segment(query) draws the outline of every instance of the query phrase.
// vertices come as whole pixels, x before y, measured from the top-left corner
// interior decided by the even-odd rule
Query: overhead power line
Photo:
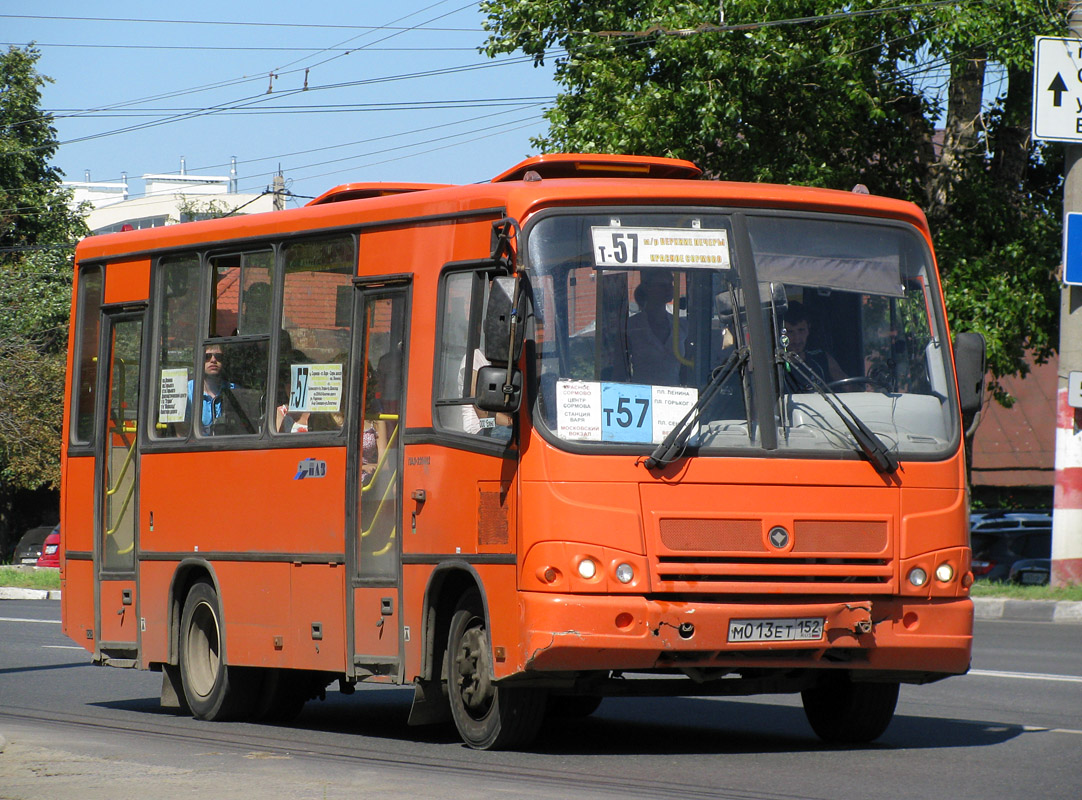
[[[660,35],[671,36],[688,36],[700,34],[735,31],[740,32],[774,27],[823,23],[837,20],[917,11],[950,5],[958,5],[981,0],[931,0],[923,3],[858,10],[853,10],[796,18],[716,25],[712,24],[704,24],[691,28],[670,29],[660,25],[654,25],[640,31],[611,31],[581,32],[602,37],[622,38]]]
[[[71,48],[137,50],[215,51],[238,52],[256,51],[261,52],[353,52],[359,48],[333,47],[325,48],[317,46],[302,47],[298,46],[182,45],[150,44],[111,44],[42,42],[34,41],[34,48]],[[426,46],[424,47],[364,47],[367,52],[431,52],[435,51],[462,52],[476,52],[477,48],[473,46],[456,47],[440,46]],[[11,47],[20,47],[26,44],[22,42],[0,42],[0,46]]]
[[[0,14],[0,19],[23,19],[39,21],[63,21],[150,24],[212,26],[228,26],[248,28],[264,27],[273,28],[305,28],[338,30],[393,31],[421,30],[437,32],[460,32],[479,33],[482,29],[476,28],[399,26],[393,25],[354,25],[286,22],[282,23],[253,21],[249,20],[235,21],[135,18],[85,17],[73,16]]]

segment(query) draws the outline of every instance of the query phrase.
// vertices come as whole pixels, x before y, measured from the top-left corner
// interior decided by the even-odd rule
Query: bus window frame
[[[159,381],[161,324],[163,305],[160,301],[164,271],[160,268],[161,260],[190,254],[199,259],[199,304],[196,339],[193,352],[193,387],[201,385],[203,364],[201,359],[194,359],[194,353],[201,353],[208,344],[266,341],[268,345],[267,372],[264,379],[267,387],[271,385],[271,365],[277,363],[281,337],[276,327],[282,315],[284,276],[284,252],[289,245],[303,241],[345,235],[351,238],[354,250],[354,262],[359,258],[359,231],[353,226],[306,231],[302,234],[247,240],[240,242],[212,242],[202,247],[187,247],[157,251],[152,262],[149,337],[153,347],[148,360],[148,382]],[[272,321],[270,334],[209,337],[214,258],[226,255],[263,251],[269,249],[275,253],[271,311]],[[198,424],[192,424],[186,436],[173,438],[152,438],[147,425],[143,425],[140,435],[140,446],[143,452],[175,452],[280,449],[345,446],[348,423],[338,430],[314,431],[301,436],[274,432],[270,421],[274,418],[274,395],[268,390],[263,402],[263,419],[258,433],[216,436],[197,433]],[[152,390],[144,392],[144,411],[147,420],[155,418],[159,387],[147,383]],[[353,332],[350,328],[350,360],[353,348]],[[193,397],[191,414],[195,414]],[[357,279],[354,271],[349,278]]]
[[[518,439],[520,434],[517,414],[513,415],[511,436],[505,441],[447,427],[440,422],[439,409],[472,405],[459,401],[468,399],[465,393],[458,402],[440,397],[441,388],[440,383],[444,351],[446,314],[444,312],[449,282],[454,275],[469,274],[481,277],[472,288],[470,316],[467,322],[467,354],[479,348],[484,315],[485,281],[490,280],[494,274],[507,274],[502,264],[490,258],[446,262],[438,273],[435,313],[435,345],[433,349],[432,395],[430,401],[432,429],[431,442],[456,449],[517,460],[519,454]]]
[[[98,335],[94,343],[94,363],[98,364],[100,358],[101,320],[104,304],[105,277],[107,264],[103,260],[79,265],[75,330],[75,335],[73,339],[72,376],[69,401],[71,410],[67,435],[68,444],[67,451],[68,456],[93,456],[95,452],[96,430],[96,394],[98,390],[97,374],[95,375],[94,386],[95,397],[91,399],[91,433],[88,440],[78,438],[79,413],[80,407],[79,398],[83,377],[83,364],[79,355],[87,345],[85,324],[86,320],[86,276],[93,271],[97,272],[100,283],[96,312],[98,317],[97,326]],[[95,373],[100,373],[100,366]]]
[[[866,223],[894,228],[920,241],[927,257],[924,291],[930,324],[934,321],[941,336],[932,338],[946,348],[947,325],[945,304],[931,299],[944,297],[933,246],[918,226],[906,220],[863,213],[826,212],[808,208],[782,208],[664,204],[642,205],[613,204],[579,205],[544,208],[531,215],[522,226],[519,238],[518,264],[529,286],[538,275],[530,260],[530,237],[536,224],[553,216],[628,215],[679,213],[723,216],[730,218],[732,267],[739,275],[745,298],[745,309],[751,342],[762,342],[751,350],[748,378],[754,400],[747,408],[749,422],[759,431],[759,445],[746,448],[707,448],[709,458],[750,458],[761,459],[794,458],[817,461],[858,460],[863,458],[855,446],[851,453],[779,448],[777,428],[773,423],[763,425],[761,420],[773,420],[777,385],[771,346],[772,338],[760,314],[748,313],[747,309],[760,307],[759,285],[748,221],[750,217],[808,218],[830,222]],[[532,426],[546,443],[559,450],[578,455],[644,455],[649,451],[645,446],[595,442],[582,443],[561,439],[546,423],[539,407],[540,377],[536,347],[531,339],[527,339],[529,361],[526,366],[529,393],[524,402]],[[936,463],[952,459],[961,443],[961,426],[956,387],[953,380],[948,380],[947,411],[951,427],[951,437],[938,453],[909,452],[904,455],[904,461]],[[701,448],[688,446],[688,456],[698,456]],[[948,375],[953,375],[953,365],[949,356],[945,366]]]

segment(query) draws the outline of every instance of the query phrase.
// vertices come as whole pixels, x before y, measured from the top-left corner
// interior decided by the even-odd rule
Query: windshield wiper
[[[862,453],[880,473],[888,474],[896,472],[898,466],[897,459],[889,450],[885,444],[844,402],[840,397],[814,370],[810,369],[799,355],[791,352],[784,352],[779,354],[780,361],[795,368],[797,374],[813,388],[837,414],[856,441]]]
[[[747,362],[750,353],[746,346],[734,351],[724,363],[715,369],[711,378],[704,388],[698,400],[687,413],[665,438],[643,462],[648,470],[666,466],[678,458],[684,450],[688,437],[701,416],[702,411],[732,373]]]

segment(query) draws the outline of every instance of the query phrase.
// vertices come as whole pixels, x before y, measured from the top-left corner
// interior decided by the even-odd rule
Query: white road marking
[[[1002,671],[971,669],[967,674],[971,676],[988,677],[993,677],[1024,680],[1037,680],[1074,683],[1082,683],[1082,676],[1061,675],[1053,674]]]
[[[41,619],[23,618],[14,618],[0,617],[0,622],[31,623],[61,624],[60,620]]]

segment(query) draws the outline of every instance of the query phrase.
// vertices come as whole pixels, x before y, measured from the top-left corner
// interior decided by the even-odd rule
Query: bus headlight
[[[632,582],[634,578],[634,569],[629,563],[621,563],[616,567],[615,574],[618,581],[623,584],[628,584]]]
[[[578,564],[577,569],[580,576],[584,579],[589,580],[594,578],[597,572],[597,566],[596,562],[589,558],[583,558]]]
[[[948,563],[944,562],[937,567],[935,574],[938,581],[945,583],[950,582],[954,577],[954,568]]]
[[[922,587],[927,581],[928,576],[926,571],[920,567],[915,567],[908,573],[908,581],[915,587]]]

